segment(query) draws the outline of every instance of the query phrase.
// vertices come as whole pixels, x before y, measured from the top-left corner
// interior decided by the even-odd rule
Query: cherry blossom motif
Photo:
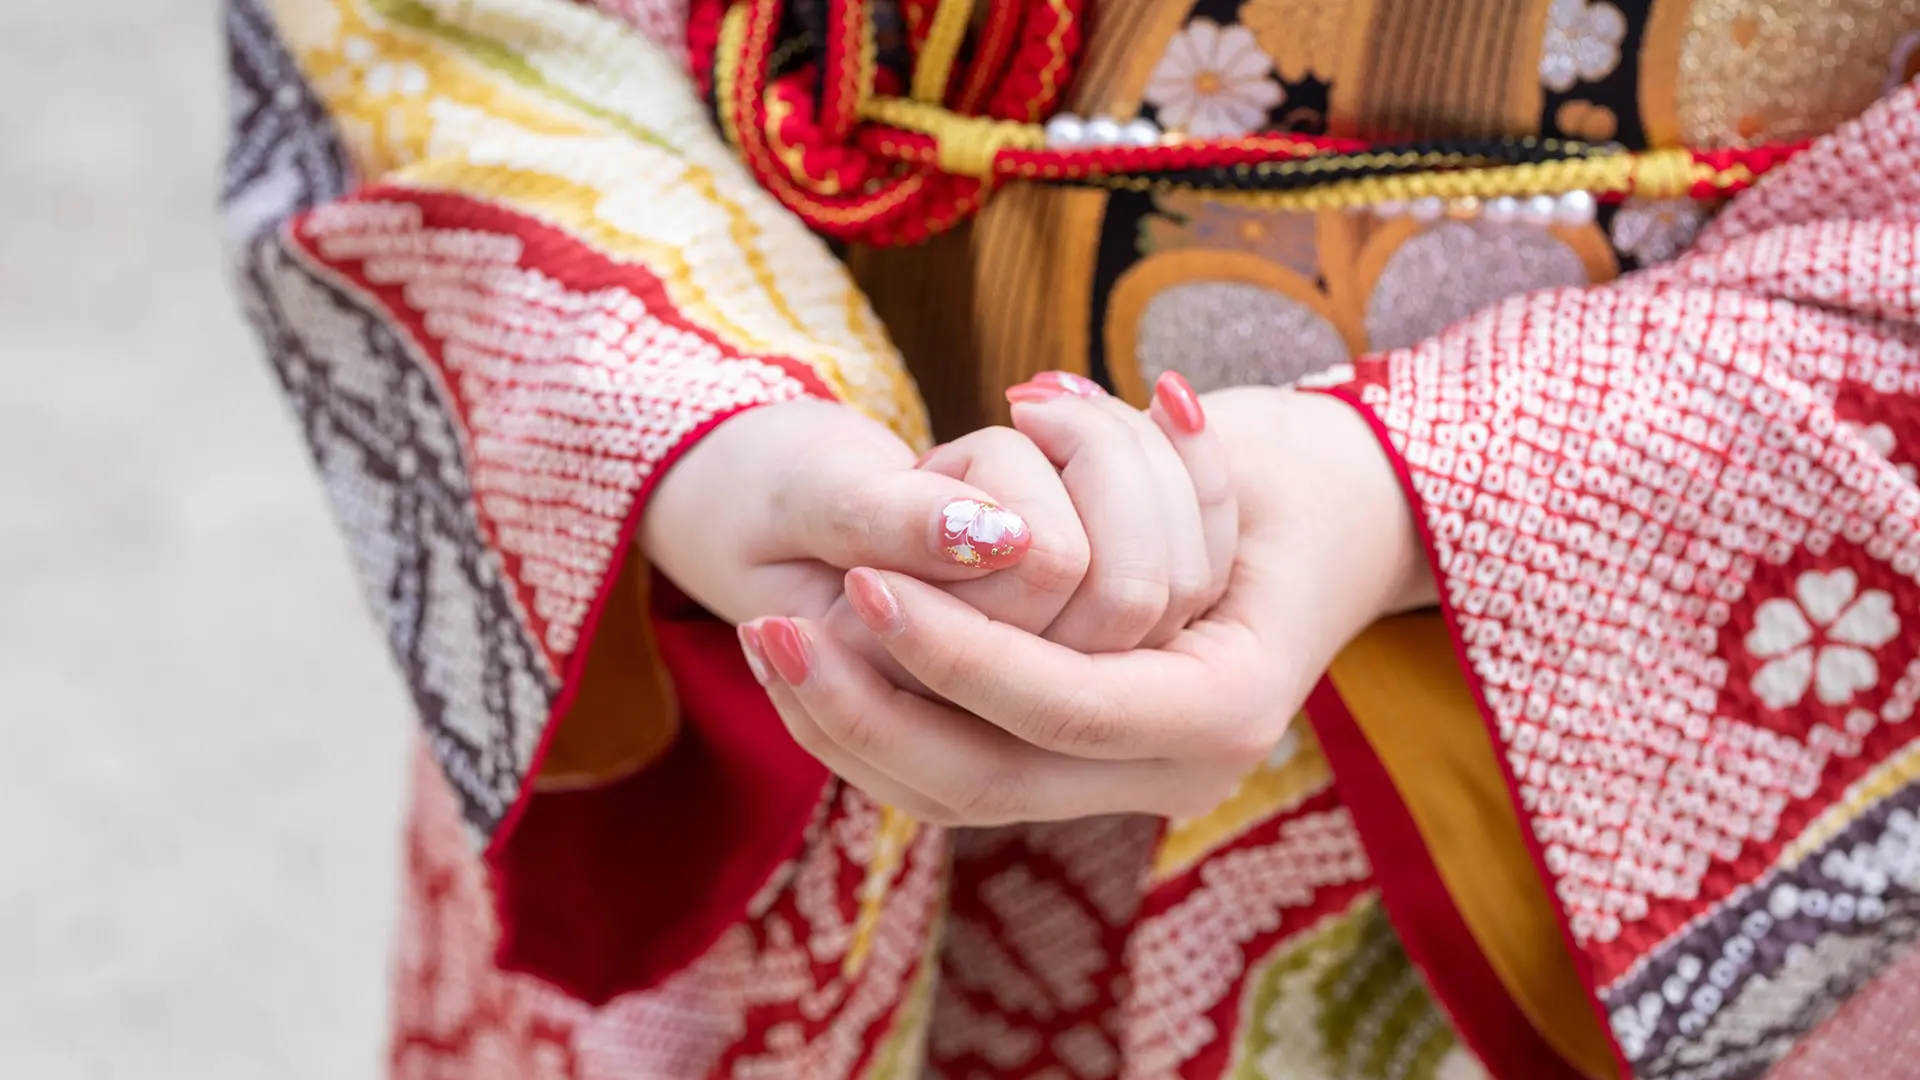
[[[971,499],[956,499],[943,510],[941,543],[944,554],[955,563],[983,569],[999,569],[1014,564],[1031,544],[1031,535],[1027,523],[1015,513],[993,504]]]
[[[1283,88],[1274,80],[1272,60],[1261,50],[1249,29],[1235,24],[1223,27],[1209,19],[1195,18],[1172,39],[1149,80],[1144,96],[1155,108],[1162,127],[1198,137],[1215,137],[1245,134],[1263,126],[1271,110],[1286,98]]]
[[[1552,90],[1563,93],[1571,90],[1577,82],[1596,81],[1612,73],[1619,63],[1620,47],[1627,30],[1627,21],[1619,8],[1604,0],[1554,0],[1549,7],[1539,69],[1542,83]]]
[[[1879,668],[1873,653],[1899,633],[1900,622],[1889,594],[1878,589],[1859,593],[1856,573],[1844,568],[1827,572],[1807,571],[1796,582],[1794,599],[1775,598],[1760,605],[1745,643],[1749,653],[1767,662],[1754,674],[1751,685],[1756,695],[1770,708],[1779,709],[1800,704],[1811,686],[1821,703],[1838,707],[1879,682]]]
[[[1898,437],[1886,423],[1861,424],[1843,421],[1840,426],[1857,436],[1871,449],[1883,458],[1891,459],[1898,447]],[[1894,464],[1897,470],[1903,478],[1910,482],[1920,479],[1920,468],[1908,461]]]

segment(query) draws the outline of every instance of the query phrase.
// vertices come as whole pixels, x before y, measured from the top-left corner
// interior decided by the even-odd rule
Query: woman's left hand
[[[1336,652],[1377,617],[1430,602],[1432,586],[1407,505],[1385,456],[1364,420],[1336,399],[1259,387],[1209,395],[1206,414],[1225,436],[1239,490],[1241,541],[1226,595],[1211,611],[1158,648],[1090,656],[987,618],[970,606],[910,577],[855,569],[847,577],[848,598],[889,655],[943,701],[899,690],[849,648],[807,620],[764,619],[743,633],[774,703],[797,738],[829,767],[873,796],[932,823],[980,825],[1132,811],[1184,817],[1207,811],[1273,748]]]

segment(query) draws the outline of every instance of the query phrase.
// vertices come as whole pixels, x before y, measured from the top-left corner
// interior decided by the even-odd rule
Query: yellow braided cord
[[[914,66],[910,91],[913,101],[936,105],[943,101],[950,81],[954,63],[965,36],[972,14],[973,0],[938,0],[934,17]]]
[[[864,118],[891,127],[930,135],[936,142],[936,165],[943,172],[986,179],[992,175],[995,156],[1003,149],[1037,150],[1045,147],[1045,132],[1036,125],[963,116],[938,107],[904,99],[876,97],[868,101],[862,110]]]
[[[1369,177],[1335,182],[1313,189],[1278,192],[1229,192],[1195,189],[1195,193],[1221,202],[1272,210],[1313,210],[1353,208],[1389,202],[1406,202],[1427,198],[1455,199],[1552,194],[1581,191],[1603,194],[1666,192],[1656,197],[1677,197],[1689,193],[1694,181],[1708,174],[1695,166],[1686,151],[1662,151],[1647,155],[1624,155],[1398,176]]]
[[[718,110],[723,138],[737,150],[742,146],[738,112],[735,101],[738,73],[748,27],[749,4],[732,4],[723,17],[718,38],[714,75],[714,95]]]
[[[875,96],[878,62],[877,27],[873,18],[869,17],[862,21],[859,67],[858,99],[855,113],[856,119],[860,114],[861,108]]]
[[[1691,153],[1683,149],[1661,149],[1647,152],[1637,156],[1632,182],[1632,193],[1643,198],[1659,200],[1680,198],[1690,194],[1696,178],[1696,164]]]

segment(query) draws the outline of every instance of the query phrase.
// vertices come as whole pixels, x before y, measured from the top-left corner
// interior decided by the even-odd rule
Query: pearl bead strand
[[[1445,200],[1433,195],[1409,201],[1382,201],[1368,208],[1377,217],[1384,219],[1406,217],[1423,224],[1439,221],[1444,217],[1459,220],[1481,219],[1496,225],[1523,223],[1544,227],[1550,226],[1577,227],[1592,223],[1596,217],[1598,204],[1592,193],[1584,191],[1569,191],[1556,196],[1538,195],[1525,198],[1499,196],[1483,200],[1472,197]]]
[[[1047,149],[1056,150],[1085,149],[1111,147],[1145,147],[1159,145],[1164,137],[1161,129],[1151,120],[1139,117],[1124,123],[1106,115],[1085,119],[1071,113],[1059,113],[1048,119],[1044,129]]]

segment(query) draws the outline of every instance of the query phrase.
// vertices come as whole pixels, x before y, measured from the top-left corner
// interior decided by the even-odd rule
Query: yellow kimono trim
[[[1530,856],[1484,721],[1459,669],[1445,623],[1437,613],[1397,618],[1377,625],[1342,651],[1329,672],[1332,682],[1395,787],[1432,858],[1445,888],[1491,967],[1523,1013],[1555,1051],[1591,1080],[1612,1080],[1618,1075],[1615,1057],[1566,948],[1552,902]]]

